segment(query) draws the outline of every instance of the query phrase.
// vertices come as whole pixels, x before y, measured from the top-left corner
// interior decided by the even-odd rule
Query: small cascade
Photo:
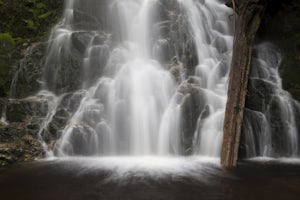
[[[63,15],[63,20],[57,25],[53,28],[50,37],[47,50],[47,54],[45,63],[45,67],[43,75],[43,80],[42,87],[48,90],[60,90],[60,92],[64,92],[67,82],[69,81],[66,74],[65,69],[66,62],[70,61],[69,57],[73,56],[71,53],[72,49],[71,44],[71,38],[73,31],[72,23],[73,21],[73,6],[78,1],[74,0],[65,0],[65,7]],[[70,77],[73,74],[69,74]],[[72,64],[71,62],[67,64]],[[71,82],[67,84],[72,84]]]
[[[228,17],[232,11],[223,4],[221,4],[217,1],[205,1],[179,0],[183,7],[190,26],[190,32],[196,45],[197,58],[198,62],[195,68],[195,76],[198,80],[197,86],[201,89],[201,93],[203,100],[203,108],[200,112],[195,132],[194,143],[194,153],[209,156],[219,157],[221,150],[221,145],[223,137],[223,125],[225,109],[227,98],[227,87],[232,45],[231,25],[228,19]]]
[[[266,157],[299,157],[299,139],[298,132],[299,126],[296,119],[299,117],[300,104],[293,99],[289,93],[282,88],[282,82],[280,77],[279,68],[281,64],[282,56],[275,46],[268,43],[259,44],[255,49],[255,55],[253,61],[251,72],[251,76],[248,87],[249,93],[246,105],[247,108],[244,122],[243,135],[243,139],[245,144],[244,148],[247,157],[263,156]]]
[[[32,65],[33,64],[27,61],[30,60],[30,55],[34,54],[34,50],[40,45],[37,43],[28,47],[24,52],[24,57],[12,66],[12,68],[14,72],[10,86],[9,92],[8,94],[8,98],[4,103],[0,102],[1,103],[3,104],[1,111],[0,120],[3,124],[7,125],[11,122],[7,119],[7,108],[10,101],[15,101],[20,98],[25,100],[28,97],[23,94],[27,92],[30,93],[32,92],[25,91],[21,91],[29,88],[23,89],[25,88],[19,89],[20,85],[24,85],[28,83],[22,79],[24,77],[28,79],[32,78],[32,74],[34,74],[34,71],[33,73],[28,70],[28,65]],[[39,81],[41,80],[34,80],[36,81],[35,85],[31,85],[31,89],[37,87],[39,87]],[[21,79],[20,76],[22,76],[22,77]]]

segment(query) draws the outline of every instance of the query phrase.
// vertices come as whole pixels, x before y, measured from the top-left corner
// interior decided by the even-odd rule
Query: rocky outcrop
[[[239,20],[238,29],[235,36],[233,51],[232,62],[228,92],[228,99],[226,109],[224,125],[224,133],[221,156],[221,164],[226,168],[235,167],[237,163],[241,132],[243,122],[245,103],[247,91],[248,79],[251,63],[252,51],[252,47],[255,36],[260,24],[267,2],[266,0],[250,0],[241,2],[239,9]]]
[[[286,1],[282,0],[280,1],[273,1],[269,5],[266,12],[266,16],[264,19],[258,35],[260,39],[270,41],[278,47],[281,51],[283,58],[280,70],[284,89],[288,91],[294,98],[300,101],[300,81],[299,77],[300,71],[300,22],[299,24],[300,16],[300,4],[299,0],[290,0]]]
[[[182,120],[181,124],[182,132],[182,136],[181,140],[183,147],[183,155],[190,155],[197,150],[193,148],[193,143],[195,139],[195,132],[197,125],[198,120],[202,121],[208,114],[206,115],[202,113],[208,112],[207,105],[204,104],[205,100],[205,91],[197,85],[191,76],[188,80],[180,85],[179,90],[181,97],[181,104]],[[199,120],[200,114],[201,116]]]
[[[46,0],[23,1],[15,0],[2,0],[0,3],[0,13],[1,17],[0,24],[0,99],[0,110],[2,119],[0,121],[0,166],[25,161],[33,160],[45,153],[40,143],[38,134],[40,128],[41,118],[45,116],[45,110],[47,110],[47,102],[36,99],[26,97],[36,94],[40,88],[46,48],[48,44],[44,42],[53,24],[57,22],[62,11],[63,4],[63,0],[50,1]],[[9,120],[8,124],[5,120]]]
[[[25,100],[15,100],[11,102],[5,101],[5,107],[7,107],[7,115],[11,122],[9,124],[3,121],[0,122],[0,166],[11,164],[17,162],[33,160],[38,157],[43,155],[44,151],[40,142],[38,139],[39,138],[38,134],[40,126],[39,125],[41,121],[39,115],[44,115],[44,113],[39,113],[33,114],[34,110],[43,110],[41,109],[33,109],[42,106],[43,102],[27,99]]]
[[[42,146],[35,136],[30,134],[29,125],[16,123],[12,123],[9,125],[0,125],[0,167],[18,162],[30,161],[42,156],[44,153]]]
[[[270,1],[267,7],[260,27],[257,33],[257,42],[264,41],[268,41],[275,45],[274,47],[281,55],[279,71],[282,81],[283,88],[289,92],[295,100],[291,100],[292,110],[297,113],[299,109],[298,107],[300,98],[299,87],[300,83],[298,74],[300,73],[299,62],[299,33],[300,27],[298,22],[300,18],[300,8],[298,0],[293,0],[285,1]],[[272,97],[272,86],[269,82],[256,79],[249,79],[248,92],[246,102],[246,109],[249,109],[246,115],[251,118],[251,111],[263,113],[268,111],[268,120],[270,125],[268,128],[272,132],[271,136],[272,146],[267,148],[272,149],[270,153],[274,156],[289,156],[286,147],[288,143],[286,135],[288,131],[286,119],[280,117],[282,111],[282,105],[280,106],[278,97]],[[249,156],[256,156],[257,152],[249,154],[246,138],[250,135],[244,122],[244,129],[242,132],[240,151],[241,158]],[[296,123],[299,136],[300,124]],[[259,137],[255,136],[254,140],[258,143]],[[256,145],[256,149],[258,152],[261,147]],[[299,119],[299,114],[296,114],[294,118]],[[298,138],[298,144],[300,144],[300,139]],[[286,102],[284,106],[289,106]],[[255,51],[253,57],[256,57]],[[256,66],[257,66],[257,63],[252,63]],[[285,96],[290,94],[281,94]]]

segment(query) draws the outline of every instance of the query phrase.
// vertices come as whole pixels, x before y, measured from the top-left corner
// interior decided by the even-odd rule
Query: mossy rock
[[[44,152],[41,145],[40,144],[37,140],[32,140],[31,143],[27,143],[27,144],[23,142],[17,143],[5,144],[0,146],[0,167],[7,166],[5,165],[13,164],[18,162],[31,161],[36,159],[43,155]]]
[[[8,50],[9,51],[12,50],[15,46],[15,41],[12,36],[8,33],[0,33],[0,54],[6,54]]]
[[[2,97],[7,96],[7,92],[9,89],[12,75],[11,66],[13,62],[12,57],[13,52],[16,44],[14,38],[8,33],[0,33],[0,97]]]
[[[53,25],[57,23],[62,13],[64,0],[57,0],[53,1],[43,0],[30,0],[26,1],[12,0],[0,0],[0,14],[1,18],[0,23],[1,30],[0,31],[0,97],[8,97],[10,92],[10,87],[13,75],[18,70],[12,67],[25,56],[22,53],[26,48],[37,41],[45,41]],[[22,91],[19,96],[26,96],[29,91]],[[38,85],[36,82],[32,82],[33,84],[29,83],[29,85],[34,85],[35,89]],[[25,86],[28,83],[21,83]]]
[[[62,12],[63,4],[64,0],[57,0],[53,1],[45,0],[30,0],[26,1],[12,0],[1,0],[0,5],[0,14],[1,18],[0,25],[2,31],[6,31],[11,33],[13,37],[30,38],[37,38],[42,37],[50,30],[51,26],[57,22]]]
[[[39,127],[35,127],[33,131],[29,130],[29,125],[30,127],[34,120],[33,118],[32,121],[26,122],[22,122],[7,124],[9,125],[0,126],[0,167],[3,166],[16,163],[18,162],[31,161],[43,156],[44,155],[44,151],[37,134]]]
[[[0,59],[0,97],[6,97],[8,94],[9,89],[12,75],[11,69],[9,63],[11,62],[5,62],[5,60],[1,58]]]
[[[17,68],[18,70],[14,73],[17,73],[17,79],[14,80],[14,84],[11,87],[11,98],[23,98],[36,94],[40,89],[40,81],[42,77],[44,63],[45,57],[44,53],[47,45],[46,43],[34,43],[25,50],[24,57],[23,59],[16,63]]]

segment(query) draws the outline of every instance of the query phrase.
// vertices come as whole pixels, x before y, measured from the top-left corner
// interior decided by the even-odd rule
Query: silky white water
[[[61,94],[54,103],[60,104],[69,86],[65,86],[72,74],[68,74],[64,70],[66,63],[78,42],[74,44],[75,39],[87,38],[79,51],[84,51],[84,57],[81,63],[82,77],[82,89],[75,92],[81,94],[82,98],[78,100],[79,107],[72,113],[68,107],[64,108],[70,116],[65,126],[61,131],[60,136],[54,147],[54,153],[59,156],[84,155],[102,156],[123,155],[131,156],[154,155],[166,156],[191,154],[218,157],[220,153],[225,105],[227,97],[227,82],[230,63],[232,38],[230,16],[233,12],[222,3],[216,0],[206,1],[180,0],[176,1],[130,0],[125,2],[120,0],[99,2],[95,1],[86,2],[66,0],[63,19],[52,31],[49,44],[44,75],[44,89],[49,90],[59,90]],[[184,134],[183,114],[186,104],[185,100],[191,96],[188,88],[193,88],[201,98],[199,113],[195,116],[197,123],[191,126],[195,128],[188,133],[192,139],[188,146],[183,144],[186,139]],[[159,53],[162,45],[168,46],[172,52],[180,66],[179,75],[174,77],[170,70],[172,63],[161,60],[169,55]],[[170,47],[176,38],[180,41],[194,44],[197,63],[193,65],[180,59],[192,53],[188,47]],[[43,130],[51,123],[51,119],[60,106],[51,106],[51,113],[43,126]],[[173,29],[173,24],[179,20],[185,21],[188,30]],[[175,8],[162,14],[163,9],[169,9],[167,4],[172,4]],[[101,21],[99,27],[94,27],[90,20]],[[92,82],[92,77],[100,71],[101,75]],[[191,84],[187,81],[192,78],[197,81]],[[170,34],[166,36],[165,29],[170,30]],[[192,75],[186,68],[192,69]],[[173,37],[176,33],[179,38]],[[163,14],[168,16],[165,20]],[[186,38],[180,37],[185,34]],[[86,16],[82,18],[83,12]]]
[[[40,125],[38,136],[48,156],[62,157],[91,162],[98,165],[98,161],[110,162],[109,166],[119,167],[127,162],[132,162],[124,172],[134,170],[136,165],[142,168],[143,173],[148,170],[147,165],[154,170],[165,167],[167,172],[173,168],[168,165],[177,165],[178,158],[181,162],[176,168],[177,173],[184,167],[184,163],[198,159],[204,162],[219,158],[223,134],[223,125],[227,93],[227,85],[232,53],[232,10],[217,0],[127,0],[109,0],[66,0],[62,19],[51,31],[41,82],[41,90],[33,97],[22,99],[37,103],[38,111],[33,112]],[[299,142],[300,125],[296,122],[300,115],[300,106],[282,86],[280,71],[282,56],[275,46],[268,43],[263,43],[254,48],[240,151],[244,157],[274,158],[298,158],[300,153]],[[13,79],[11,87],[11,98],[16,96],[19,73],[26,67],[26,57],[32,54],[33,45],[27,51]],[[6,117],[6,107],[4,105],[0,123],[8,124]]]
[[[217,1],[206,1],[178,0],[183,5],[190,24],[191,34],[193,36],[196,46],[198,60],[199,62],[195,69],[195,74],[199,79],[200,84],[198,85],[204,90],[203,94],[206,101],[205,103],[208,108],[208,116],[204,119],[199,118],[197,127],[195,134],[194,153],[204,155],[215,156],[219,157],[221,145],[223,138],[223,125],[225,109],[227,97],[227,84],[229,71],[232,43],[231,29],[232,27],[227,20],[230,13],[229,9]]]
[[[244,123],[244,127],[243,132],[246,151],[248,157],[262,156],[267,157],[299,157],[299,142],[297,117],[300,109],[299,103],[293,99],[289,93],[283,89],[279,66],[280,67],[282,60],[282,56],[279,50],[273,45],[269,43],[263,43],[255,47],[255,54],[253,61],[250,78],[249,90],[249,98]]]

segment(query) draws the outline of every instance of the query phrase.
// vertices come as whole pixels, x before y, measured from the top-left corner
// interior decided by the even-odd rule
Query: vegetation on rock
[[[9,91],[12,78],[17,69],[12,67],[24,56],[23,51],[33,43],[40,41],[45,41],[51,28],[58,20],[61,14],[63,6],[63,0],[30,0],[26,1],[14,0],[1,0],[0,3],[0,48],[0,97],[4,97],[9,95]]]
[[[16,162],[32,160],[43,154],[43,149],[38,140],[39,119],[37,114],[32,115],[33,110],[32,106],[40,106],[39,102],[27,100],[8,101],[7,98],[12,96],[15,97],[23,98],[36,92],[39,87],[38,81],[41,76],[41,67],[43,64],[43,60],[46,44],[45,42],[52,27],[59,19],[62,11],[64,0],[29,0],[25,1],[15,0],[0,0],[0,13],[1,17],[0,22],[0,112],[7,107],[7,116],[12,123],[8,125],[0,121],[0,166],[11,164]],[[15,75],[19,76],[17,85],[12,84]]]

